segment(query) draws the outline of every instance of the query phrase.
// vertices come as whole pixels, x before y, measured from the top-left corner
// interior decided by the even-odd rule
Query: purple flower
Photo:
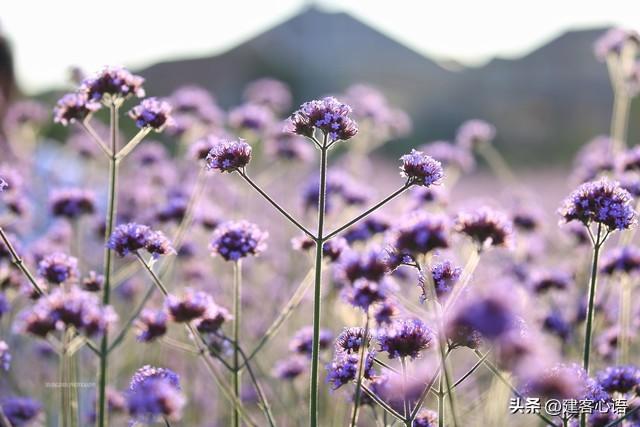
[[[592,139],[581,148],[577,154],[574,163],[574,179],[581,183],[593,180],[597,178],[601,173],[613,172],[616,167],[616,160],[613,155],[613,141],[611,137],[604,135],[599,135]]]
[[[456,216],[455,230],[470,237],[482,249],[485,245],[498,246],[511,246],[513,235],[513,227],[512,223],[507,216],[500,212],[491,209],[486,206],[471,212],[462,212]]]
[[[166,126],[172,126],[173,120],[171,116],[172,107],[168,102],[152,97],[143,100],[129,112],[129,116],[135,121],[137,127],[141,129],[148,128],[155,130],[157,132],[161,132]]]
[[[288,161],[310,161],[313,157],[313,149],[304,138],[281,130],[270,133],[266,139],[265,145],[266,149],[270,155],[276,158]]]
[[[288,380],[293,380],[302,374],[308,369],[307,362],[306,358],[299,356],[294,356],[281,360],[277,361],[273,369],[273,375],[279,379]]]
[[[41,260],[38,266],[38,274],[42,277],[46,279],[49,283],[58,285],[67,282],[76,280],[79,274],[78,269],[78,263],[77,259],[58,252],[47,256]]]
[[[127,404],[130,416],[137,422],[152,423],[161,416],[174,421],[179,419],[186,401],[180,389],[179,378],[173,371],[163,368],[157,368],[147,365],[135,372],[130,384],[129,391],[127,395]]]
[[[539,270],[534,272],[529,279],[531,289],[535,292],[540,294],[553,289],[561,290],[565,290],[571,287],[574,282],[574,274],[560,270]]]
[[[152,230],[147,226],[134,223],[128,223],[117,226],[110,237],[107,243],[107,247],[115,251],[119,256],[123,257],[131,253],[137,253],[140,249],[145,249],[155,257],[168,254],[175,252],[167,239],[162,232]]]
[[[264,130],[272,123],[274,119],[272,111],[267,107],[257,104],[244,104],[233,109],[229,112],[228,119],[229,124],[232,128],[241,130],[244,129],[256,132],[260,132]]]
[[[383,233],[389,229],[390,227],[389,221],[375,214],[374,215],[370,215],[350,228],[345,232],[344,237],[348,243],[353,243],[359,241],[366,241],[378,234]]]
[[[462,273],[462,268],[455,266],[451,261],[446,260],[444,261],[433,264],[431,268],[431,272],[435,287],[437,297],[442,300],[448,296],[459,279]],[[421,278],[421,283],[423,283],[425,279]],[[421,286],[424,290],[424,285]]]
[[[421,409],[418,413],[413,423],[413,427],[436,427],[438,424],[438,413],[434,411],[426,409]]]
[[[420,353],[430,347],[435,339],[434,332],[421,321],[417,319],[405,319],[395,321],[389,326],[379,331],[377,338],[380,346],[380,350],[388,353],[390,359],[409,357],[413,359],[420,357]]]
[[[544,318],[542,326],[544,330],[561,338],[563,341],[568,339],[571,334],[571,327],[565,319],[562,314],[559,310],[553,310]]]
[[[100,104],[97,102],[89,100],[87,93],[83,92],[76,92],[74,93],[68,93],[58,100],[54,109],[54,122],[67,126],[69,123],[73,123],[77,121],[81,122],[88,116],[100,108]]]
[[[202,316],[197,320],[196,327],[199,332],[206,334],[213,334],[217,333],[224,323],[230,321],[233,317],[226,308],[220,306],[212,302],[211,302]]]
[[[80,92],[86,92],[88,99],[92,101],[112,102],[118,102],[130,96],[144,97],[145,92],[142,86],[144,79],[131,73],[123,68],[119,67],[107,66],[94,76],[84,80],[80,88]]]
[[[331,384],[332,389],[335,390],[352,381],[356,380],[358,372],[359,361],[360,357],[359,354],[346,353],[338,352],[331,363],[327,365],[327,382]],[[363,377],[369,379],[373,377],[373,359],[376,353],[372,352],[368,352],[366,356],[363,372]]]
[[[347,240],[341,237],[337,237],[328,241],[323,244],[323,256],[331,262],[336,262],[340,258],[341,254],[349,248]]]
[[[582,184],[565,200],[559,211],[560,216],[567,222],[577,220],[588,226],[595,222],[606,226],[609,231],[627,229],[636,224],[636,212],[631,205],[632,198],[628,192],[620,187],[618,183],[612,182],[605,179]]]
[[[385,300],[393,287],[390,283],[388,279],[383,279],[377,282],[376,282],[361,278],[352,283],[351,285],[344,288],[342,294],[343,297],[349,304],[367,311],[371,305]]]
[[[310,326],[305,326],[297,331],[289,343],[289,349],[296,353],[306,355],[310,357],[312,353],[313,333],[313,328]],[[332,339],[332,334],[330,330],[325,329],[321,329],[320,332],[319,347],[321,351],[329,347]]]
[[[26,426],[40,414],[42,410],[42,405],[36,400],[26,397],[10,397],[2,400],[2,409],[4,414],[13,427],[19,427]]]
[[[608,393],[612,394],[617,392],[623,394],[634,392],[636,395],[640,381],[640,371],[637,366],[628,365],[624,366],[610,366],[597,373],[596,379],[600,386]]]
[[[536,369],[529,368],[524,376],[524,383],[521,390],[523,395],[528,396],[562,400],[569,399],[601,401],[610,400],[607,394],[597,382],[589,377],[583,368],[573,362],[572,364],[559,364],[551,366],[543,366]]]
[[[105,279],[105,277],[96,273],[93,269],[82,281],[82,287],[87,291],[92,292],[96,292],[100,291],[103,287]]]
[[[327,97],[320,100],[315,100],[307,102],[301,105],[299,109],[290,116],[287,126],[287,130],[293,133],[312,138],[316,129],[320,130],[330,141],[347,140],[355,136],[358,131],[357,124],[348,116],[352,113],[352,109],[348,105],[341,103],[336,99],[332,97]]]
[[[257,256],[267,248],[266,240],[270,234],[259,229],[257,225],[244,220],[240,221],[230,221],[221,225],[214,231],[213,238],[210,247],[213,255],[219,255],[227,261],[237,261],[250,255]]]
[[[402,220],[399,226],[393,232],[394,236],[393,245],[399,252],[413,255],[426,254],[438,249],[444,249],[449,246],[448,239],[449,223],[447,218],[441,215],[427,213],[422,211],[413,214],[405,220]]]
[[[0,369],[3,369],[4,371],[8,371],[10,367],[11,360],[11,356],[9,347],[7,343],[3,340],[0,340]]]
[[[456,135],[456,143],[462,147],[467,149],[471,149],[480,144],[491,142],[495,137],[496,131],[494,126],[485,121],[477,119],[473,119],[465,122],[458,128]]]
[[[373,313],[374,318],[377,324],[381,326],[386,324],[390,324],[393,322],[393,318],[398,315],[399,311],[398,307],[396,303],[389,299],[386,299],[376,306]]]
[[[96,201],[94,193],[90,191],[81,189],[74,188],[72,189],[53,190],[49,199],[50,210],[53,216],[64,217],[71,219],[76,219],[84,215],[89,215],[95,212]]]
[[[379,281],[390,271],[387,260],[388,254],[385,250],[376,247],[372,247],[364,252],[359,252],[352,250],[348,250],[343,253],[336,265],[336,276],[341,282],[352,283],[359,279],[363,278],[374,282]]]
[[[145,309],[141,312],[137,321],[137,325],[139,330],[137,337],[138,340],[142,342],[150,342],[164,335],[167,331],[167,322],[168,318],[167,313],[163,310],[157,310]]]
[[[339,170],[330,170],[327,175],[326,190],[326,200],[325,211],[329,212],[332,210],[334,199],[340,197],[345,205],[361,205],[367,200],[368,196],[366,189],[357,183],[347,174]],[[303,190],[303,204],[306,209],[318,209],[319,183],[319,175],[314,175],[308,181]]]
[[[402,177],[407,178],[409,185],[418,185],[428,187],[435,184],[439,184],[443,178],[444,174],[441,163],[422,152],[412,149],[411,153],[405,155],[400,158],[402,164],[400,167]]]
[[[358,353],[363,341],[364,328],[358,327],[347,327],[340,333],[336,339],[335,344],[336,349],[340,352],[353,353]],[[371,338],[369,333],[366,340],[368,345]]]
[[[213,304],[213,298],[208,294],[201,291],[196,291],[190,288],[186,288],[181,296],[168,295],[166,298],[165,305],[173,320],[177,322],[188,322],[204,315],[211,304]]]
[[[597,59],[603,62],[611,55],[619,56],[626,45],[635,45],[640,46],[640,35],[636,32],[632,30],[627,30],[619,28],[611,28],[597,39],[594,45],[594,52]]]
[[[266,106],[276,112],[282,112],[287,110],[291,106],[292,98],[291,92],[286,84],[278,80],[271,78],[260,78],[248,84],[245,89],[243,95],[248,102]]]
[[[222,172],[233,172],[237,170],[242,170],[246,167],[250,160],[252,151],[251,146],[241,139],[233,141],[222,140],[214,145],[209,152],[206,158],[206,166],[208,170],[216,169]]]
[[[488,339],[493,340],[497,339],[516,327],[517,323],[517,318],[514,311],[513,302],[510,298],[505,298],[500,289],[492,289],[483,295],[475,295],[462,302],[456,307],[455,311],[448,320],[448,328],[467,328],[478,332]]]
[[[640,272],[640,248],[633,246],[626,246],[624,247],[618,247],[613,249],[606,254],[603,260],[600,268],[603,273],[610,275],[617,273],[631,274]]]

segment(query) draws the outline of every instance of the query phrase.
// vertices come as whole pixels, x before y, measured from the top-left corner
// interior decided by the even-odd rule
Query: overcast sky
[[[0,29],[10,37],[14,48],[21,86],[28,91],[35,91],[65,82],[69,66],[77,65],[86,70],[95,70],[105,64],[117,64],[135,67],[166,59],[207,55],[221,52],[289,18],[310,2],[301,0],[253,1],[246,0],[218,1],[186,0],[112,0],[106,1],[82,0],[6,0],[0,9]],[[525,2],[509,0],[477,0],[439,2],[414,0],[324,0],[312,2],[327,10],[347,12],[394,38],[425,54],[444,59],[452,59],[468,64],[478,64],[494,56],[515,56],[523,54],[568,29],[615,25],[638,29],[640,25],[640,0],[540,0]]]

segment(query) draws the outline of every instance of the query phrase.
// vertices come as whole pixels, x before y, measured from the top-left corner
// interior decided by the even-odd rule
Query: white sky
[[[5,0],[0,10],[0,27],[12,40],[21,86],[30,92],[65,83],[69,66],[77,65],[90,72],[106,64],[117,64],[135,67],[166,59],[209,55],[221,52],[261,32],[293,15],[309,1],[301,0],[232,0],[228,1],[182,0],[54,0]],[[416,0],[321,0],[314,2],[327,10],[346,11],[372,26],[422,53],[436,57],[453,59],[468,64],[480,63],[494,56],[517,56],[535,48],[566,29],[610,25],[640,29],[640,0],[539,0],[526,2],[511,0],[456,0],[440,1]]]

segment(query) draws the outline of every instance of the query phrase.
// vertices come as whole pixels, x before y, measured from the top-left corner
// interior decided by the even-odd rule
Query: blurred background
[[[0,15],[0,29],[11,49],[18,93],[32,95],[53,102],[62,90],[68,90],[72,65],[90,74],[105,64],[125,65],[145,77],[148,92],[164,97],[186,82],[201,85],[214,93],[220,105],[226,109],[239,104],[245,83],[267,75],[290,83],[296,103],[329,93],[342,93],[348,86],[362,81],[380,89],[393,104],[411,114],[414,132],[384,147],[382,152],[395,155],[405,152],[407,147],[438,139],[452,140],[456,127],[465,119],[477,117],[493,122],[499,131],[496,144],[509,161],[525,166],[564,164],[590,137],[608,133],[612,98],[606,66],[593,58],[593,42],[608,26],[639,28],[640,4],[628,1],[540,1],[525,7],[518,3],[501,1],[420,3],[411,1],[315,1],[285,0],[274,3],[253,1],[217,2],[180,1],[179,7],[162,5],[157,2],[113,0],[106,7],[89,11],[84,1],[69,0],[56,2],[20,1],[3,5]],[[640,132],[636,119],[639,111],[637,101],[631,111],[629,142],[635,144]],[[10,58],[6,52],[0,58],[5,82],[9,78]]]

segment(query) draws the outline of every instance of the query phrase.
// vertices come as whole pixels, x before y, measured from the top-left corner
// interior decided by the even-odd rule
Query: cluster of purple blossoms
[[[363,309],[367,313],[370,306],[376,303],[385,301],[394,287],[387,278],[384,278],[379,281],[372,281],[362,278],[355,281],[349,286],[347,286],[343,289],[342,294],[343,298],[350,304],[355,307]]]
[[[133,74],[124,68],[118,67],[106,67],[94,76],[84,80],[80,88],[80,92],[86,93],[89,100],[107,102],[124,99],[130,96],[134,96],[141,98],[145,96],[145,92],[142,86],[144,79],[141,77]]]
[[[179,377],[176,373],[168,369],[154,367],[147,365],[139,369],[132,377],[127,395],[127,404],[130,416],[137,422],[150,423],[161,417],[174,421],[179,419],[186,400],[180,389]]]
[[[373,247],[363,252],[359,252],[352,250],[344,251],[336,266],[336,276],[339,281],[343,283],[353,283],[357,280],[363,278],[375,282],[379,281],[390,271],[388,259],[388,252],[380,248]]]
[[[575,220],[582,222],[587,227],[594,223],[600,224],[607,227],[608,231],[627,229],[633,226],[636,222],[636,212],[631,205],[632,197],[628,192],[620,187],[618,183],[612,182],[605,179],[582,184],[565,200],[559,211],[560,216],[567,222]]]
[[[604,391],[610,394],[617,393],[625,394],[632,393],[637,394],[640,384],[640,370],[637,366],[627,365],[625,366],[610,366],[597,373],[596,378],[598,384],[602,387]]]
[[[249,103],[237,107],[231,110],[228,115],[228,121],[230,126],[235,129],[242,130],[248,130],[256,132],[261,132],[268,128],[273,123],[274,119],[272,111],[267,107],[262,105]]]
[[[474,211],[468,212],[463,212],[457,215],[455,223],[455,230],[468,236],[482,249],[485,245],[498,246],[511,246],[513,235],[513,225],[509,218],[504,214],[487,207],[483,207]]]
[[[438,424],[438,413],[432,410],[426,409],[421,409],[418,413],[413,423],[413,427],[436,427]]]
[[[613,155],[613,141],[610,136],[600,135],[592,139],[581,148],[577,154],[574,161],[574,170],[573,174],[574,178],[577,182],[582,183],[596,179],[600,174],[612,172],[616,169],[616,160]]]
[[[79,274],[78,267],[78,260],[63,253],[57,252],[45,257],[39,262],[38,269],[38,274],[52,284],[59,285],[66,282],[73,282],[77,280]]]
[[[40,337],[46,337],[48,333],[73,327],[88,336],[101,334],[106,330],[117,320],[117,316],[111,306],[102,306],[97,296],[73,286],[70,290],[66,291],[60,288],[55,289],[49,294],[39,299],[35,305],[21,312],[16,323],[16,329],[22,332],[27,332]]]
[[[205,334],[216,334],[225,323],[233,319],[233,317],[226,308],[218,305],[214,302],[211,302],[208,306],[205,312],[196,322],[196,327],[199,332]]]
[[[463,148],[472,149],[480,144],[491,142],[495,137],[496,131],[493,125],[485,121],[477,119],[473,119],[465,122],[458,128],[456,135],[456,143],[463,147]]]
[[[115,251],[119,256],[123,257],[129,254],[136,254],[139,250],[144,249],[148,252],[155,258],[161,255],[167,255],[175,252],[166,236],[160,231],[156,231],[152,230],[147,226],[134,223],[128,223],[117,226],[110,237],[107,243],[107,247]]]
[[[449,259],[432,265],[431,272],[437,298],[441,300],[445,299],[451,292],[458,281],[462,273],[462,268],[455,266]],[[425,288],[426,284],[426,279],[420,274],[419,279],[420,286],[423,290],[423,300],[426,300],[426,292]]]
[[[560,311],[554,308],[550,313],[545,316],[542,323],[542,329],[552,334],[557,336],[563,340],[567,340],[570,336],[572,332],[571,326]]]
[[[174,221],[178,223],[183,220],[188,207],[189,199],[187,195],[179,191],[169,194],[168,199],[165,205],[161,206],[154,216],[160,222],[165,222]]]
[[[140,314],[137,321],[137,326],[139,330],[137,337],[138,340],[142,342],[150,342],[164,335],[167,331],[167,326],[168,316],[166,312],[162,310],[154,310],[145,308]]]
[[[390,324],[393,322],[393,318],[398,315],[399,311],[397,304],[393,301],[388,298],[376,305],[373,314],[373,316],[377,324],[381,326],[381,325]]]
[[[634,44],[640,47],[640,35],[636,32],[632,30],[627,30],[619,28],[611,28],[596,40],[594,47],[594,52],[597,59],[604,62],[611,55],[619,56],[627,44]]]
[[[76,121],[81,122],[94,112],[100,109],[100,104],[98,102],[90,100],[86,92],[68,93],[58,100],[54,109],[54,122],[59,123],[65,126]]]
[[[212,133],[198,139],[190,145],[189,150],[189,157],[196,160],[205,160],[210,152],[216,144],[226,140],[222,136],[216,133]]]
[[[4,415],[13,427],[18,427],[27,426],[39,416],[43,408],[40,402],[28,397],[10,397],[4,399],[1,401],[2,411]]]
[[[335,346],[338,351],[348,353],[358,353],[363,343],[364,328],[358,327],[345,327],[335,340]],[[366,341],[367,347],[372,335],[367,334]]]
[[[23,126],[29,126],[37,128],[43,125],[49,118],[47,108],[40,102],[32,100],[23,100],[12,103],[9,107],[4,118],[4,125],[8,131],[13,131]]]
[[[245,89],[243,95],[248,102],[266,106],[275,112],[282,112],[287,110],[291,107],[292,99],[292,95],[287,85],[281,81],[271,78],[260,78],[248,84]]]
[[[388,220],[378,215],[372,214],[348,229],[343,236],[349,244],[360,241],[367,241],[376,235],[383,233],[388,230],[391,226]]]
[[[166,126],[172,126],[173,122],[171,115],[172,108],[170,104],[163,100],[159,100],[154,97],[150,97],[141,101],[141,103],[130,110],[129,115],[135,122],[136,126],[141,129],[148,128],[160,133]]]
[[[553,289],[560,290],[565,290],[570,288],[574,282],[574,274],[563,270],[553,269],[554,270],[538,270],[532,273],[529,278],[530,288],[536,293],[541,294]]]
[[[242,170],[246,167],[250,160],[252,151],[251,146],[241,139],[232,141],[228,140],[221,140],[214,145],[206,156],[206,166],[209,171],[215,169],[221,172],[233,172],[238,170]]]
[[[418,185],[427,187],[440,183],[444,176],[443,169],[441,163],[423,152],[413,149],[410,153],[405,155],[400,158],[402,165],[400,166],[401,176],[407,179],[408,184],[413,185]]]
[[[0,369],[7,371],[9,370],[11,361],[11,355],[10,350],[8,345],[4,340],[0,340]]]
[[[348,140],[357,134],[358,130],[357,124],[349,117],[352,112],[351,107],[338,101],[333,97],[326,97],[320,100],[315,100],[307,102],[301,105],[300,108],[291,115],[287,124],[287,131],[311,138],[314,134],[315,130],[319,129],[331,142],[339,140]]]
[[[341,256],[345,251],[349,249],[349,246],[346,239],[341,237],[331,239],[323,244],[323,256],[331,262],[337,262]]]
[[[313,335],[313,328],[310,326],[305,326],[297,331],[289,343],[289,349],[298,354],[306,355],[310,357],[312,353]],[[319,348],[322,350],[327,349],[330,345],[333,337],[331,331],[326,329],[320,329]]]
[[[269,235],[268,232],[263,231],[255,224],[243,220],[241,221],[229,221],[220,225],[214,232],[212,241],[210,245],[210,249],[213,255],[219,255],[227,261],[237,261],[250,255],[257,256],[267,248],[266,241]]]
[[[589,377],[584,369],[573,362],[572,364],[560,364],[544,367],[544,366],[531,370],[530,368],[523,374],[524,379],[521,391],[523,395],[528,396],[562,400],[571,399],[582,400],[605,401],[609,401],[609,396],[595,380]]]
[[[88,275],[82,279],[82,286],[84,290],[91,292],[98,292],[103,288],[105,279],[103,275],[98,274],[94,271],[90,271]]]
[[[337,352],[331,363],[327,365],[327,382],[331,384],[332,389],[335,390],[352,381],[356,380],[358,374],[360,357],[359,354]],[[374,350],[367,353],[364,361],[363,376],[366,380],[374,377],[373,360],[375,356]]]
[[[176,322],[189,322],[204,315],[209,306],[213,304],[213,299],[208,293],[201,291],[197,291],[191,288],[186,288],[180,297],[171,294],[166,297],[165,305],[172,318]]]
[[[518,318],[515,313],[513,303],[510,298],[506,298],[499,290],[495,289],[482,295],[476,295],[461,302],[457,306],[448,321],[447,328],[473,331],[477,331],[484,337],[491,340],[495,340],[517,327],[518,323]]]
[[[265,147],[267,151],[272,157],[287,161],[299,161],[306,162],[312,160],[313,156],[313,149],[303,137],[280,130],[272,132],[267,136],[265,143]]]
[[[299,356],[293,356],[276,362],[276,363],[273,369],[273,375],[279,379],[288,380],[293,380],[305,372],[308,368],[307,363],[307,359],[303,357]]]
[[[377,340],[380,346],[380,350],[387,352],[390,359],[410,357],[412,359],[419,358],[421,352],[429,348],[435,340],[435,336],[432,330],[428,326],[418,319],[404,319],[394,321],[391,325],[380,330],[377,335]]]
[[[461,146],[452,144],[446,141],[434,141],[419,147],[420,151],[421,151],[438,161],[445,167],[452,167],[466,173],[471,172],[475,166],[475,161],[468,149]]]
[[[69,219],[76,219],[84,215],[90,215],[94,213],[96,209],[96,198],[93,192],[86,190],[73,188],[75,189],[68,189],[54,190],[49,199],[50,210],[53,215],[59,217],[65,217]]]
[[[401,221],[400,225],[394,230],[393,246],[401,253],[414,255],[426,254],[438,249],[444,249],[449,247],[448,236],[449,226],[449,222],[447,218],[441,215],[431,214],[421,211],[412,214],[407,220]]]
[[[612,275],[617,273],[632,274],[640,272],[640,248],[633,246],[625,246],[612,249],[606,254],[601,264],[600,271],[608,275]]]

